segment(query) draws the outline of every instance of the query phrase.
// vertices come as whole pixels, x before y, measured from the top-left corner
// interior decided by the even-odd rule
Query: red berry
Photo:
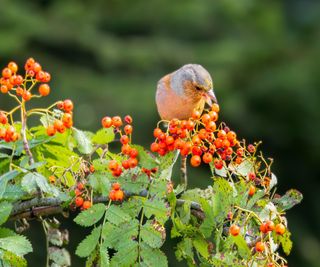
[[[115,171],[119,166],[118,162],[115,160],[110,160],[108,164],[108,166],[111,171]]]
[[[113,183],[112,188],[115,190],[119,190],[120,188],[120,184],[116,182],[117,183]]]
[[[30,92],[26,90],[25,89],[22,95],[22,97],[25,101],[29,101],[30,100],[32,96]]]
[[[122,153],[125,155],[129,155],[132,149],[129,144],[123,144],[121,148]]]
[[[254,145],[250,144],[249,144],[247,148],[250,153],[254,153],[255,152],[255,148]]]
[[[159,135],[163,133],[161,129],[160,128],[156,128],[155,130],[154,128],[153,134],[155,138],[159,138],[157,137],[161,136]]]
[[[150,148],[152,152],[157,152],[159,149],[159,144],[155,142],[152,143]]]
[[[128,160],[130,168],[135,168],[138,164],[138,160],[136,158],[130,157]]]
[[[78,196],[77,198],[76,196],[75,203],[77,207],[81,207],[84,203],[84,201],[82,197]]]
[[[215,158],[214,163],[215,168],[219,170],[223,168],[223,161],[220,159],[216,159]]]
[[[115,168],[114,172],[113,170],[112,173],[112,175],[115,177],[119,177],[122,173],[122,169],[119,165],[116,170]]]
[[[269,220],[267,221],[266,222],[266,230],[269,231],[273,231],[275,229],[275,225],[273,221]]]
[[[12,75],[12,72],[10,68],[4,68],[2,71],[2,77],[7,78],[5,79],[9,79]]]
[[[132,158],[136,158],[138,155],[138,150],[134,148],[132,148],[130,152],[130,157]]]
[[[127,124],[131,124],[133,121],[132,117],[130,115],[126,115],[124,119],[124,120]]]
[[[250,195],[248,196],[253,196],[254,195],[256,191],[256,187],[254,185],[250,185],[248,194]]]
[[[77,189],[81,190],[82,191],[85,187],[83,183],[79,182],[77,185]]]

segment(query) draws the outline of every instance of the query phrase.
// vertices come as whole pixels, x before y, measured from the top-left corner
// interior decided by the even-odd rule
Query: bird
[[[213,90],[213,82],[210,74],[204,67],[198,64],[187,64],[174,71],[166,75],[159,80],[157,84],[156,97],[156,103],[158,112],[162,120],[171,121],[169,120],[176,119],[183,120],[191,117],[194,110],[203,111],[206,102],[211,106],[213,102],[217,103],[217,99]]]

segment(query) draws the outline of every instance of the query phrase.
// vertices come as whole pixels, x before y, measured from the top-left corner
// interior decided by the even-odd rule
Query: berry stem
[[[188,182],[187,175],[187,157],[185,156],[181,156],[181,168],[180,166],[181,174],[181,182],[185,189],[187,189]]]
[[[22,125],[21,134],[23,142],[24,149],[26,153],[29,158],[29,163],[30,165],[34,163],[34,161],[32,153],[30,149],[29,144],[27,138],[26,132],[27,124],[27,113],[25,108],[25,104],[24,100],[21,104],[21,121]]]

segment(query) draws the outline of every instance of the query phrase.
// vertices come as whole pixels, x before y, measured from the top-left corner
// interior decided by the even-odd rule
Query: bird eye
[[[202,89],[202,88],[196,85],[195,88],[196,90],[201,91]]]

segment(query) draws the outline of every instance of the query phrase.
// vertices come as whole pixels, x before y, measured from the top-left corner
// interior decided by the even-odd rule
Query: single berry
[[[265,250],[265,246],[263,242],[259,241],[258,241],[255,246],[256,251],[259,252],[263,252]]]
[[[230,226],[229,231],[232,236],[236,236],[239,235],[240,231],[240,227],[238,225],[234,224]]]
[[[198,167],[201,163],[201,157],[197,155],[193,155],[191,158],[190,163],[193,167]]]
[[[85,209],[89,209],[92,205],[91,201],[87,201],[89,200],[85,201],[84,201],[82,206],[84,210]]]
[[[285,224],[280,223],[276,225],[275,228],[275,232],[279,235],[283,235],[285,233],[286,229],[287,228],[283,225]]]
[[[82,197],[80,196],[78,196],[77,198],[76,196],[75,203],[77,207],[81,207],[84,203],[84,201]]]

